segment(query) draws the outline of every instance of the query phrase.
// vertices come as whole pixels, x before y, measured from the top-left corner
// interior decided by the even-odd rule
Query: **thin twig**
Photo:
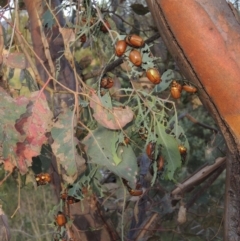
[[[18,174],[18,204],[16,209],[12,215],[11,216],[12,219],[20,208],[20,204],[21,196],[20,197],[21,191],[20,193],[21,187],[21,179],[19,171]]]
[[[9,172],[0,182],[0,186],[3,184],[12,173],[13,172]]]
[[[97,204],[97,210],[98,214],[100,217],[106,228],[106,229],[111,237],[112,239],[112,241],[116,241],[121,239],[120,238],[117,232],[113,226],[114,225],[109,225],[108,221],[109,222],[110,221],[105,220],[105,216],[104,218],[101,212],[101,209],[99,201]]]
[[[226,162],[226,157],[221,157],[217,158],[214,164],[205,166],[184,181],[180,184],[177,185],[179,186],[175,188],[171,193],[171,194],[173,197],[177,196],[186,192],[192,188],[205,180],[218,168],[224,163]]]
[[[207,129],[213,130],[215,133],[219,132],[219,130],[215,128],[205,124],[201,122],[200,122],[192,116],[190,114],[186,113],[183,117],[185,117],[189,119],[189,120],[195,124],[196,124],[203,127]]]
[[[218,229],[216,233],[209,241],[215,240],[214,239],[218,234],[222,228],[222,224],[223,224],[224,217],[222,217],[222,219]]]
[[[51,75],[55,77],[55,69],[53,61],[51,56],[50,49],[45,33],[44,33],[40,18],[38,14],[37,12],[37,14],[38,26],[40,30],[41,40],[42,38],[42,43],[44,48],[44,52],[46,57],[47,58],[50,69]]]
[[[34,54],[34,55],[38,57],[35,52],[31,49],[29,45],[25,38],[24,39],[19,29],[19,22],[18,7],[18,3],[15,3],[15,18],[17,19],[16,23],[16,27],[15,31],[18,41],[25,56],[32,70],[33,71],[37,82],[42,86],[44,85],[44,81],[41,78],[36,66],[28,52],[24,43],[30,48]],[[50,88],[46,87],[46,91],[47,90],[51,92],[52,91]],[[2,17],[8,22],[6,18],[3,15]],[[40,59],[39,61],[42,63],[42,62]]]
[[[121,20],[123,21],[121,22],[124,22],[128,25],[130,26],[137,31],[147,32],[148,31],[153,31],[153,29],[152,28],[146,29],[142,29],[136,28],[134,24],[132,24],[127,21],[125,20],[127,19],[125,19],[119,15],[117,14],[113,11],[101,11],[104,12],[111,13]]]
[[[126,194],[127,196],[126,192],[126,188],[123,188],[124,194],[123,202],[122,211],[121,226],[121,240],[124,241],[124,215],[125,211],[126,199]],[[122,186],[124,186],[122,179],[121,180]]]
[[[114,42],[114,38],[111,32],[111,30],[110,30],[102,17],[102,15],[100,10],[96,5],[96,8],[95,8],[97,12],[98,17],[99,19],[106,28],[109,34],[112,41],[113,42]]]
[[[146,223],[144,227],[145,228],[142,228],[135,240],[135,241],[139,241],[140,240],[144,237],[146,232],[149,232],[149,228],[150,226],[158,216],[158,213],[154,213],[149,219]]]
[[[11,229],[11,233],[12,232],[22,233],[23,235],[36,239],[34,238],[42,237],[47,235],[57,233],[55,231],[43,233],[43,234],[36,236],[37,235],[32,235],[22,230],[18,229]]]

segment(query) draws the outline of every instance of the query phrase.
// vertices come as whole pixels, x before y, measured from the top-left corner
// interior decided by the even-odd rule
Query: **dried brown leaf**
[[[123,107],[114,107],[111,109],[109,109],[103,106],[99,97],[94,93],[92,93],[92,97],[90,103],[90,107],[94,110],[94,114],[93,115],[97,122],[101,124],[103,126],[109,129],[116,130],[123,128],[125,125],[132,121],[134,114],[130,107],[127,106]]]

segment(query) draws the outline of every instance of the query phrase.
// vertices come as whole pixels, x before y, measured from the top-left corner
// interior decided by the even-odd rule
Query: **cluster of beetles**
[[[118,40],[116,43],[115,48],[115,52],[116,56],[120,57],[124,55],[128,46],[132,48],[132,49],[129,53],[128,57],[129,59],[135,66],[140,67],[142,63],[142,58],[141,53],[138,49],[144,46],[145,42],[144,41],[140,36],[133,34],[134,35],[130,35],[126,36],[124,40]],[[161,81],[161,76],[159,72],[156,68],[150,68],[146,71],[146,75],[149,80],[154,84],[159,84]],[[112,87],[114,83],[113,82],[112,78],[108,77],[104,77],[101,81],[100,86],[103,88],[108,89]]]
[[[129,53],[128,58],[130,62],[134,65],[138,67],[140,67],[142,63],[142,58],[141,53],[138,49],[144,46],[145,42],[142,37],[138,36],[139,35],[131,34],[133,35],[128,35],[122,40],[118,40],[115,45],[115,52],[116,56],[121,57],[124,55],[128,46],[132,48],[132,49]],[[182,85],[175,80],[173,80],[170,87],[171,96],[175,99],[181,98],[181,94],[182,90],[183,90],[190,93],[196,93],[197,91],[196,87],[186,84]],[[146,72],[146,76],[150,82],[151,81],[154,84],[159,84],[161,81],[161,75],[157,68],[149,68]],[[103,88],[107,89],[111,88],[114,84],[113,78],[109,77],[103,77],[101,80],[100,86]]]
[[[121,57],[125,52],[128,46],[133,48],[130,52],[128,58],[135,66],[140,67],[142,63],[142,59],[141,52],[137,49],[144,46],[145,42],[140,36],[134,34],[132,35],[128,35],[124,40],[120,40],[116,42],[115,48],[115,52],[116,56]],[[182,90],[191,93],[196,93],[197,91],[196,87],[190,85],[184,84],[183,85],[179,83],[175,80],[173,80],[170,87],[171,96],[175,99],[180,98]],[[146,153],[150,160],[157,162],[157,170],[160,171],[164,168],[164,158],[158,153],[156,160],[155,157],[156,143],[152,142],[149,142],[146,147]],[[161,75],[156,68],[149,68],[146,72],[147,78],[154,84],[159,84],[161,81]],[[51,177],[49,173],[41,173],[35,175],[35,179],[38,186],[47,184],[51,182]],[[143,194],[143,192],[140,184],[137,184],[135,189],[131,188],[126,180],[122,179],[123,183],[129,192],[130,195],[135,196],[139,196]],[[67,219],[63,212],[59,211],[55,218],[55,222],[58,227],[66,226]],[[63,192],[61,195],[61,199],[67,204],[71,204],[81,201],[71,196],[68,196],[67,192]],[[114,83],[112,78],[108,77],[104,77],[101,81],[100,86],[103,88],[108,89],[112,87]],[[187,149],[183,145],[179,145],[178,148],[181,155],[183,159],[187,156]],[[144,130],[140,128],[139,133],[141,138],[145,139],[148,133]],[[103,32],[108,32],[104,25],[100,27]],[[124,142],[129,145],[130,139],[125,137]],[[86,36],[81,36],[84,43]],[[108,26],[110,29],[110,26],[107,22]]]
[[[149,142],[146,147],[146,153],[148,157],[151,161],[153,161],[155,160],[155,156],[156,144],[155,142]],[[164,163],[164,158],[158,153],[156,160],[157,162],[157,170],[160,171],[163,169]],[[187,149],[186,147],[182,145],[178,145],[178,149],[181,156],[183,160],[185,160],[187,153]]]
[[[139,52],[139,48],[142,48],[145,44],[145,42],[142,37],[141,37],[137,35],[134,34],[126,36],[124,40],[118,40],[115,46],[115,52],[116,56],[121,57],[125,52],[128,46],[132,48],[128,56],[130,62],[134,65],[138,67],[140,67],[142,64],[142,56],[140,50]],[[159,84],[161,81],[161,76],[157,68],[150,68],[146,70],[146,75],[149,80],[150,81],[154,84]]]
[[[181,96],[182,89],[183,90],[189,93],[195,93],[197,92],[197,88],[193,86],[189,85],[186,84],[182,85],[175,80],[173,80],[171,84],[171,88],[170,90],[171,92],[171,96],[175,99],[179,99]]]

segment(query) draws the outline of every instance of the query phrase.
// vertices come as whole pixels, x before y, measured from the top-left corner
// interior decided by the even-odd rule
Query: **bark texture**
[[[240,82],[239,78],[240,74],[240,26],[235,17],[231,9],[225,0],[214,0],[210,1],[200,0],[147,0],[151,12],[154,18],[159,31],[169,50],[187,79],[192,82],[197,86],[200,99],[210,112],[218,124],[225,138],[229,150],[227,164],[226,189],[225,212],[225,241],[235,241],[240,240],[240,159],[239,153],[240,149],[239,141],[240,135]]]

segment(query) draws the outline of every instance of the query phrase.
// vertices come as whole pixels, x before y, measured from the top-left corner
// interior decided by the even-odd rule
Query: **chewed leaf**
[[[118,139],[118,133],[114,132],[101,127],[95,130],[90,134],[83,140],[83,144],[85,144],[86,148],[86,152],[92,162],[105,167],[117,175],[129,181],[130,184],[133,188],[136,181],[135,178],[138,169],[137,164],[136,157],[130,145],[126,146],[122,145],[115,146],[115,148],[113,148]]]
[[[73,113],[70,109],[64,113],[62,113],[58,116],[58,120],[54,125],[51,131],[52,136],[54,140],[54,142],[52,145],[52,149],[54,153],[60,162],[62,166],[66,171],[69,176],[73,176],[77,173],[77,169],[76,162],[77,164],[78,155],[76,147],[77,143],[77,140],[74,135],[73,122],[72,124]]]
[[[155,91],[157,92],[161,92],[168,88],[174,78],[176,78],[176,76],[175,71],[174,71],[170,69],[169,69],[163,73],[161,77],[161,83],[155,86]]]
[[[123,128],[125,125],[132,121],[134,114],[130,107],[127,106],[123,107],[114,107],[110,109],[105,107],[98,96],[97,95],[93,93],[92,96],[90,103],[90,107],[94,110],[94,114],[93,115],[97,122],[103,126],[109,129],[116,130]]]
[[[166,160],[166,165],[165,163],[166,171],[166,175],[169,180],[174,180],[174,174],[177,169],[181,167],[181,157],[178,148],[178,144],[175,138],[172,136],[166,133],[166,130],[164,126],[157,122],[156,131],[159,137],[158,141],[157,139],[158,144],[162,145],[162,154]]]
[[[121,162],[121,159],[116,155],[118,154],[114,153],[113,156],[114,163],[117,165]]]
[[[49,29],[51,29],[55,22],[54,16],[53,16],[52,12],[48,9],[47,9],[42,16],[42,22],[43,26],[45,26]]]

